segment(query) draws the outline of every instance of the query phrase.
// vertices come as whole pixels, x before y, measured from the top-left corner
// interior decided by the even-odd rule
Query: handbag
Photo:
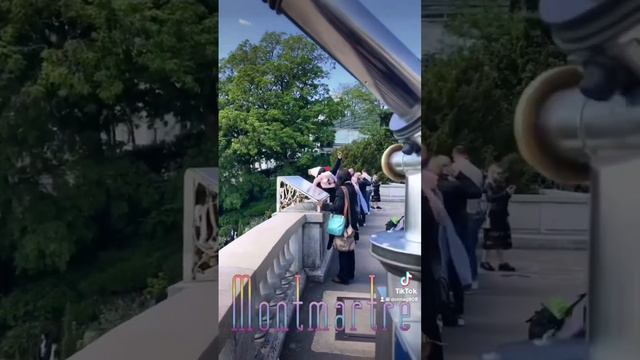
[[[346,223],[346,210],[341,214],[331,214],[329,219],[328,224],[327,232],[331,235],[337,236],[341,236],[344,234]],[[345,194],[345,210],[348,203],[348,198]],[[341,187],[343,190],[345,188]]]
[[[349,227],[343,226],[343,232],[335,237],[333,243],[334,248],[340,252],[346,252],[351,251],[355,249],[355,237],[354,239],[355,232],[351,225],[347,226]],[[345,199],[345,203],[343,213],[343,218],[346,223],[347,216],[351,216],[350,212],[349,199],[348,193],[344,187],[341,188],[344,194]]]

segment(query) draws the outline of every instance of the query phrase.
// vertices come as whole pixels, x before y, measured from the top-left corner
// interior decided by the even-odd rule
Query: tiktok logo
[[[407,287],[410,283],[410,279],[412,278],[412,275],[408,272],[407,271],[405,277],[402,277],[401,280],[401,284],[403,287]]]

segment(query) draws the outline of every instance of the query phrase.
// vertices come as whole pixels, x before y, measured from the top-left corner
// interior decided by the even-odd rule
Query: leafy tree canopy
[[[215,88],[217,45],[217,1],[208,0],[106,0],[18,1],[0,0],[0,358],[21,359],[33,358],[40,332],[47,331],[62,344],[63,357],[74,352],[89,323],[101,317],[100,307],[124,295],[140,296],[148,278],[163,272],[171,283],[180,277],[182,205],[182,171],[189,166],[215,166],[217,158]],[[175,121],[179,136],[149,143],[136,138],[136,129],[159,128]],[[160,285],[149,284],[150,294]]]
[[[18,271],[35,272],[54,270],[62,272],[76,253],[105,235],[101,230],[109,228],[122,235],[131,235],[130,224],[144,216],[142,209],[159,197],[148,176],[148,165],[125,154],[125,145],[136,145],[135,128],[152,127],[172,116],[182,129],[182,135],[196,134],[215,127],[214,84],[217,21],[213,14],[218,8],[212,1],[179,0],[169,1],[144,0],[140,1],[114,0],[16,1],[0,0],[0,245],[1,261],[14,263]],[[128,140],[117,139],[116,130],[122,127],[128,129]],[[111,230],[106,237],[116,236]]]
[[[340,128],[359,129],[366,131],[373,127],[386,126],[391,114],[384,104],[380,101],[365,87],[359,83],[358,84],[343,87],[339,93],[338,97],[344,109],[345,113],[343,117],[336,122],[336,127]]]
[[[485,165],[506,155],[517,151],[512,128],[514,111],[518,100],[525,87],[544,70],[564,63],[565,57],[554,45],[548,33],[539,20],[521,11],[509,12],[499,7],[487,5],[471,12],[463,11],[446,26],[451,34],[462,40],[446,54],[433,57],[424,65],[423,80],[423,124],[424,138],[431,152],[449,154],[453,146],[460,143],[466,144],[474,160]]]
[[[291,36],[281,33],[267,32],[257,44],[245,40],[225,59],[220,62],[219,104],[220,127],[219,131],[220,147],[220,165],[223,182],[222,189],[224,211],[238,209],[249,202],[262,199],[265,195],[265,189],[275,188],[268,180],[277,170],[292,169],[312,162],[319,147],[332,144],[334,135],[332,128],[335,121],[343,115],[342,107],[329,94],[328,86],[323,82],[328,76],[327,68],[333,64],[328,56],[315,43],[300,35]]]

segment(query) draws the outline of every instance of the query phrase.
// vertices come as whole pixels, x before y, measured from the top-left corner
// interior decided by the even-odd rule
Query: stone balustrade
[[[559,191],[544,191],[540,194],[534,195],[513,195],[509,207],[513,241],[514,247],[521,248],[547,248],[570,249],[584,249],[588,246],[589,230],[590,199],[588,194]]]
[[[281,351],[289,321],[295,307],[293,302],[301,296],[307,281],[323,281],[326,267],[333,250],[326,251],[326,242],[325,227],[327,216],[303,205],[278,213],[235,240],[220,251],[219,282],[219,300],[220,336],[224,339],[219,359],[276,359]],[[260,327],[271,330],[261,332]]]
[[[387,183],[389,184],[384,184],[380,186],[380,190],[381,200],[384,202],[404,202],[406,195],[406,188],[405,184],[397,183]]]
[[[187,359],[215,359],[221,347],[217,316],[210,310],[218,308],[218,283],[216,279],[218,259],[218,171],[212,168],[187,169],[184,179],[183,268],[183,281],[173,285],[168,290],[168,298],[111,330],[72,356],[71,360],[132,360],[145,359],[164,360]]]

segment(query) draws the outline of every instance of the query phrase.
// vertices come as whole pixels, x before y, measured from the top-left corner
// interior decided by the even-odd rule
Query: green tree
[[[291,36],[281,33],[267,32],[256,45],[244,40],[220,65],[221,72],[219,85],[220,147],[220,166],[221,170],[223,207],[225,211],[240,209],[245,209],[247,204],[264,199],[274,187],[270,180],[278,172],[300,171],[302,166],[313,162],[318,147],[332,144],[334,134],[332,128],[335,121],[342,116],[342,110],[338,103],[331,98],[327,85],[323,82],[328,76],[327,68],[333,64],[327,55],[315,44],[301,35]]]
[[[34,272],[65,269],[72,257],[83,247],[91,244],[106,226],[124,231],[128,222],[143,215],[124,199],[144,197],[151,203],[156,197],[149,189],[148,165],[122,156],[130,146],[138,146],[134,130],[140,127],[151,127],[167,121],[167,116],[172,116],[182,128],[184,137],[213,127],[215,115],[213,79],[216,48],[215,41],[216,20],[212,15],[215,9],[203,1],[66,1],[22,2],[0,1],[0,176],[0,225],[3,261],[13,261],[19,271]],[[118,139],[115,135],[118,128],[127,128],[128,139]],[[144,207],[144,199],[137,207]]]
[[[217,43],[217,2],[210,0],[112,0],[18,1],[0,0],[0,277],[0,358],[31,358],[32,346],[44,321],[69,332],[70,319],[86,322],[95,317],[101,301],[130,294],[140,297],[149,276],[163,271],[174,282],[180,270],[180,245],[182,214],[182,172],[188,166],[213,166],[217,157],[215,90]],[[136,137],[135,129],[160,127],[175,122],[180,134],[174,139],[157,140],[149,144]],[[61,326],[67,302],[73,308],[89,302],[94,310],[70,318]]]
[[[445,55],[431,57],[425,65],[423,80],[423,126],[424,138],[431,152],[449,154],[454,144],[463,143],[467,145],[475,161],[485,165],[517,151],[513,131],[513,116],[517,102],[523,90],[535,77],[548,68],[564,63],[565,57],[554,45],[547,31],[538,19],[519,11],[509,12],[493,4],[474,11],[464,11],[447,25],[451,34],[462,40]]]
[[[344,116],[336,122],[336,127],[340,128],[361,129],[367,129],[374,127],[386,126],[389,118],[389,111],[384,104],[371,94],[369,90],[358,82],[357,84],[343,87],[339,93],[338,98],[345,112]]]
[[[371,175],[375,174],[379,176],[382,181],[387,181],[386,176],[382,173],[381,164],[381,158],[385,150],[391,145],[397,142],[390,131],[385,127],[376,126],[378,127],[370,127],[365,138],[344,146],[333,152],[332,156],[333,162],[337,157],[337,152],[341,152],[343,156],[343,168],[352,168],[356,171],[366,170]]]

